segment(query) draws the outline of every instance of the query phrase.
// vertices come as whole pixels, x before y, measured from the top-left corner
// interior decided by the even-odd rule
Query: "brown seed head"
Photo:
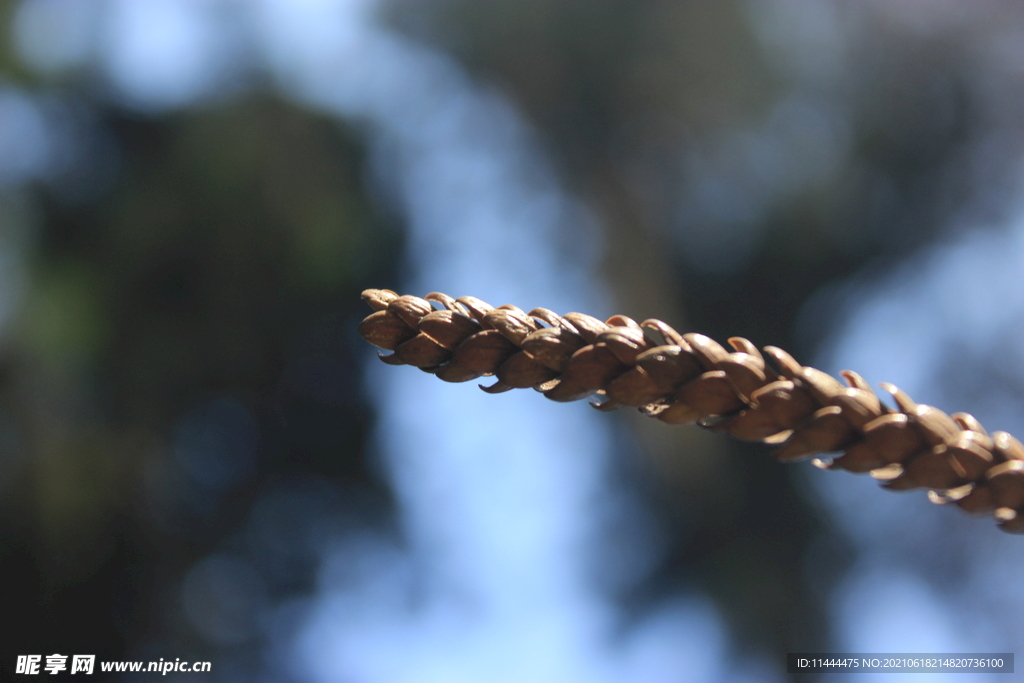
[[[693,423],[743,439],[777,445],[776,458],[788,462],[830,453],[813,461],[818,467],[870,474],[889,490],[931,489],[928,496],[934,504],[953,504],[970,513],[991,513],[1003,531],[1024,534],[1024,445],[1006,432],[988,433],[974,417],[963,412],[950,416],[933,407],[918,404],[892,384],[880,385],[895,401],[897,410],[886,407],[859,374],[842,372],[846,385],[820,370],[803,366],[785,351],[771,346],[760,351],[744,338],[730,338],[731,352],[703,334],[681,334],[660,320],[636,321],[617,315],[604,322],[579,312],[560,316],[545,308],[524,311],[510,304],[496,308],[474,297],[455,298],[436,292],[421,298],[373,288],[362,295],[374,312],[359,324],[359,333],[372,344],[394,353],[380,356],[387,364],[411,364],[452,383],[495,374],[497,381],[484,389],[492,394],[530,386],[555,401],[573,401],[600,394],[608,400],[594,406],[606,411],[627,405],[668,424]]]

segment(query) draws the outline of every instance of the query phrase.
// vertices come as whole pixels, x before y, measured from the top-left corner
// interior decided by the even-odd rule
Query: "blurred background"
[[[775,463],[764,448],[623,413],[601,416],[582,404],[555,405],[528,391],[491,396],[408,369],[385,368],[356,334],[364,287],[477,296],[492,303],[663,319],[682,330],[778,345],[832,373],[851,367],[874,383],[891,380],[922,402],[973,413],[989,427],[1024,434],[1024,173],[1024,13],[1014,1],[744,0],[710,3],[646,0],[7,0],[0,2],[0,504],[4,671],[13,671],[16,654],[96,654],[99,660],[211,660],[210,680],[382,682],[786,681],[785,652],[1011,652],[1024,642],[1024,545],[984,521],[928,504],[922,492],[884,493],[868,478]]]

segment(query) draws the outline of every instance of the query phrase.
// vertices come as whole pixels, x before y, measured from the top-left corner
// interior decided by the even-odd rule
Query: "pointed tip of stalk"
[[[994,518],[999,524],[999,529],[1007,533],[1018,534],[1024,534],[1024,515],[1012,508],[1002,507],[995,510],[993,514]]]
[[[430,292],[424,298],[425,300],[432,301],[439,303],[447,310],[462,312],[457,301],[452,297],[446,294],[439,292]]]
[[[870,471],[869,474],[872,478],[882,482],[891,482],[904,474],[904,467],[899,463],[894,463]]]
[[[791,437],[795,430],[791,429],[787,429],[776,433],[763,439],[763,443],[771,445],[776,445],[784,443]]]
[[[613,400],[609,400],[602,402],[597,400],[593,400],[588,403],[593,408],[601,412],[612,412],[624,407],[625,405]]]
[[[917,408],[917,404],[903,391],[894,385],[888,382],[882,382],[879,386],[892,396],[900,410],[905,413],[911,413]]]
[[[727,341],[736,352],[747,354],[756,358],[763,358],[757,347],[751,342],[745,338],[736,336],[738,337],[730,337]]]
[[[399,297],[397,293],[391,290],[385,289],[366,289],[361,292],[361,299],[365,302],[372,308],[377,311],[386,309],[390,303]]]
[[[1006,507],[1002,507],[995,510],[993,514],[994,517],[1001,522],[1009,522],[1015,520],[1019,514],[1011,508]]]
[[[646,331],[652,331],[662,338],[661,341],[666,345],[673,345],[688,349],[689,346],[680,333],[663,321],[656,319],[646,319],[641,323],[641,327]]]
[[[488,386],[482,385],[478,385],[480,389],[489,394],[497,394],[506,392],[515,388],[499,380],[492,385]]]
[[[561,377],[557,377],[552,379],[545,382],[539,384],[533,387],[537,392],[543,393],[552,389],[558,385],[561,381]]]
[[[973,491],[975,487],[975,483],[969,483],[958,487],[941,491],[937,490],[929,490],[927,495],[930,502],[937,505],[943,505],[957,502],[963,499]]]
[[[787,379],[792,379],[799,376],[803,368],[790,354],[778,347],[772,346],[766,346],[763,351],[775,361],[781,370],[780,374]]]
[[[406,364],[405,362],[398,358],[397,354],[393,353],[389,354],[386,354],[382,352],[378,352],[378,358],[383,362],[389,365],[397,366]]]
[[[873,393],[869,383],[862,378],[858,373],[848,370],[844,370],[839,373],[846,381],[849,387],[861,389],[870,393]]]

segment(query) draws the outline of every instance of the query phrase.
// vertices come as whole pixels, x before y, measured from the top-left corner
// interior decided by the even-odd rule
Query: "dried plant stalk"
[[[991,513],[1003,531],[1024,534],[1024,446],[1006,431],[989,434],[973,416],[962,412],[950,416],[933,407],[917,404],[891,383],[880,386],[894,398],[898,411],[885,406],[859,374],[844,371],[845,385],[824,372],[798,364],[786,351],[770,346],[762,350],[775,364],[771,367],[751,341],[737,337],[729,339],[732,352],[702,334],[681,334],[660,320],[635,321],[620,315],[604,321],[577,312],[561,316],[541,307],[527,312],[509,304],[495,308],[472,296],[456,299],[436,292],[421,298],[372,288],[361,295],[375,311],[360,323],[359,332],[368,342],[394,353],[380,356],[389,365],[413,365],[448,382],[462,382],[493,374],[498,381],[483,390],[494,394],[514,388],[534,388],[555,401],[573,401],[599,394],[607,400],[591,404],[603,412],[628,405],[668,424],[692,423],[742,439],[776,445],[775,457],[787,463],[827,453],[836,455],[812,460],[817,467],[869,474],[889,490],[929,489],[928,498],[935,504],[952,503],[971,513]]]

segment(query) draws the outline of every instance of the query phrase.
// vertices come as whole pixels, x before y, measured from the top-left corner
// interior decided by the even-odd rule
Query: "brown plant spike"
[[[512,305],[493,307],[473,297],[454,298],[436,292],[422,298],[372,288],[361,295],[375,311],[358,325],[360,334],[370,343],[394,353],[380,356],[389,365],[412,365],[452,383],[494,374],[498,381],[482,389],[492,394],[530,386],[555,401],[573,401],[599,394],[607,400],[592,405],[603,411],[629,406],[668,424],[692,423],[742,439],[776,445],[775,457],[787,463],[828,453],[837,455],[813,460],[817,467],[869,474],[892,491],[926,488],[933,504],[954,504],[971,513],[991,513],[1003,531],[1024,534],[1024,446],[1007,432],[988,433],[975,418],[963,412],[950,416],[933,407],[917,404],[894,385],[883,383],[882,388],[892,396],[899,410],[886,407],[857,373],[842,372],[846,385],[817,369],[802,366],[783,350],[769,346],[761,352],[745,338],[729,338],[730,351],[701,334],[681,334],[660,320],[637,321],[617,315],[604,322],[578,312],[561,316],[540,307],[527,313]]]

